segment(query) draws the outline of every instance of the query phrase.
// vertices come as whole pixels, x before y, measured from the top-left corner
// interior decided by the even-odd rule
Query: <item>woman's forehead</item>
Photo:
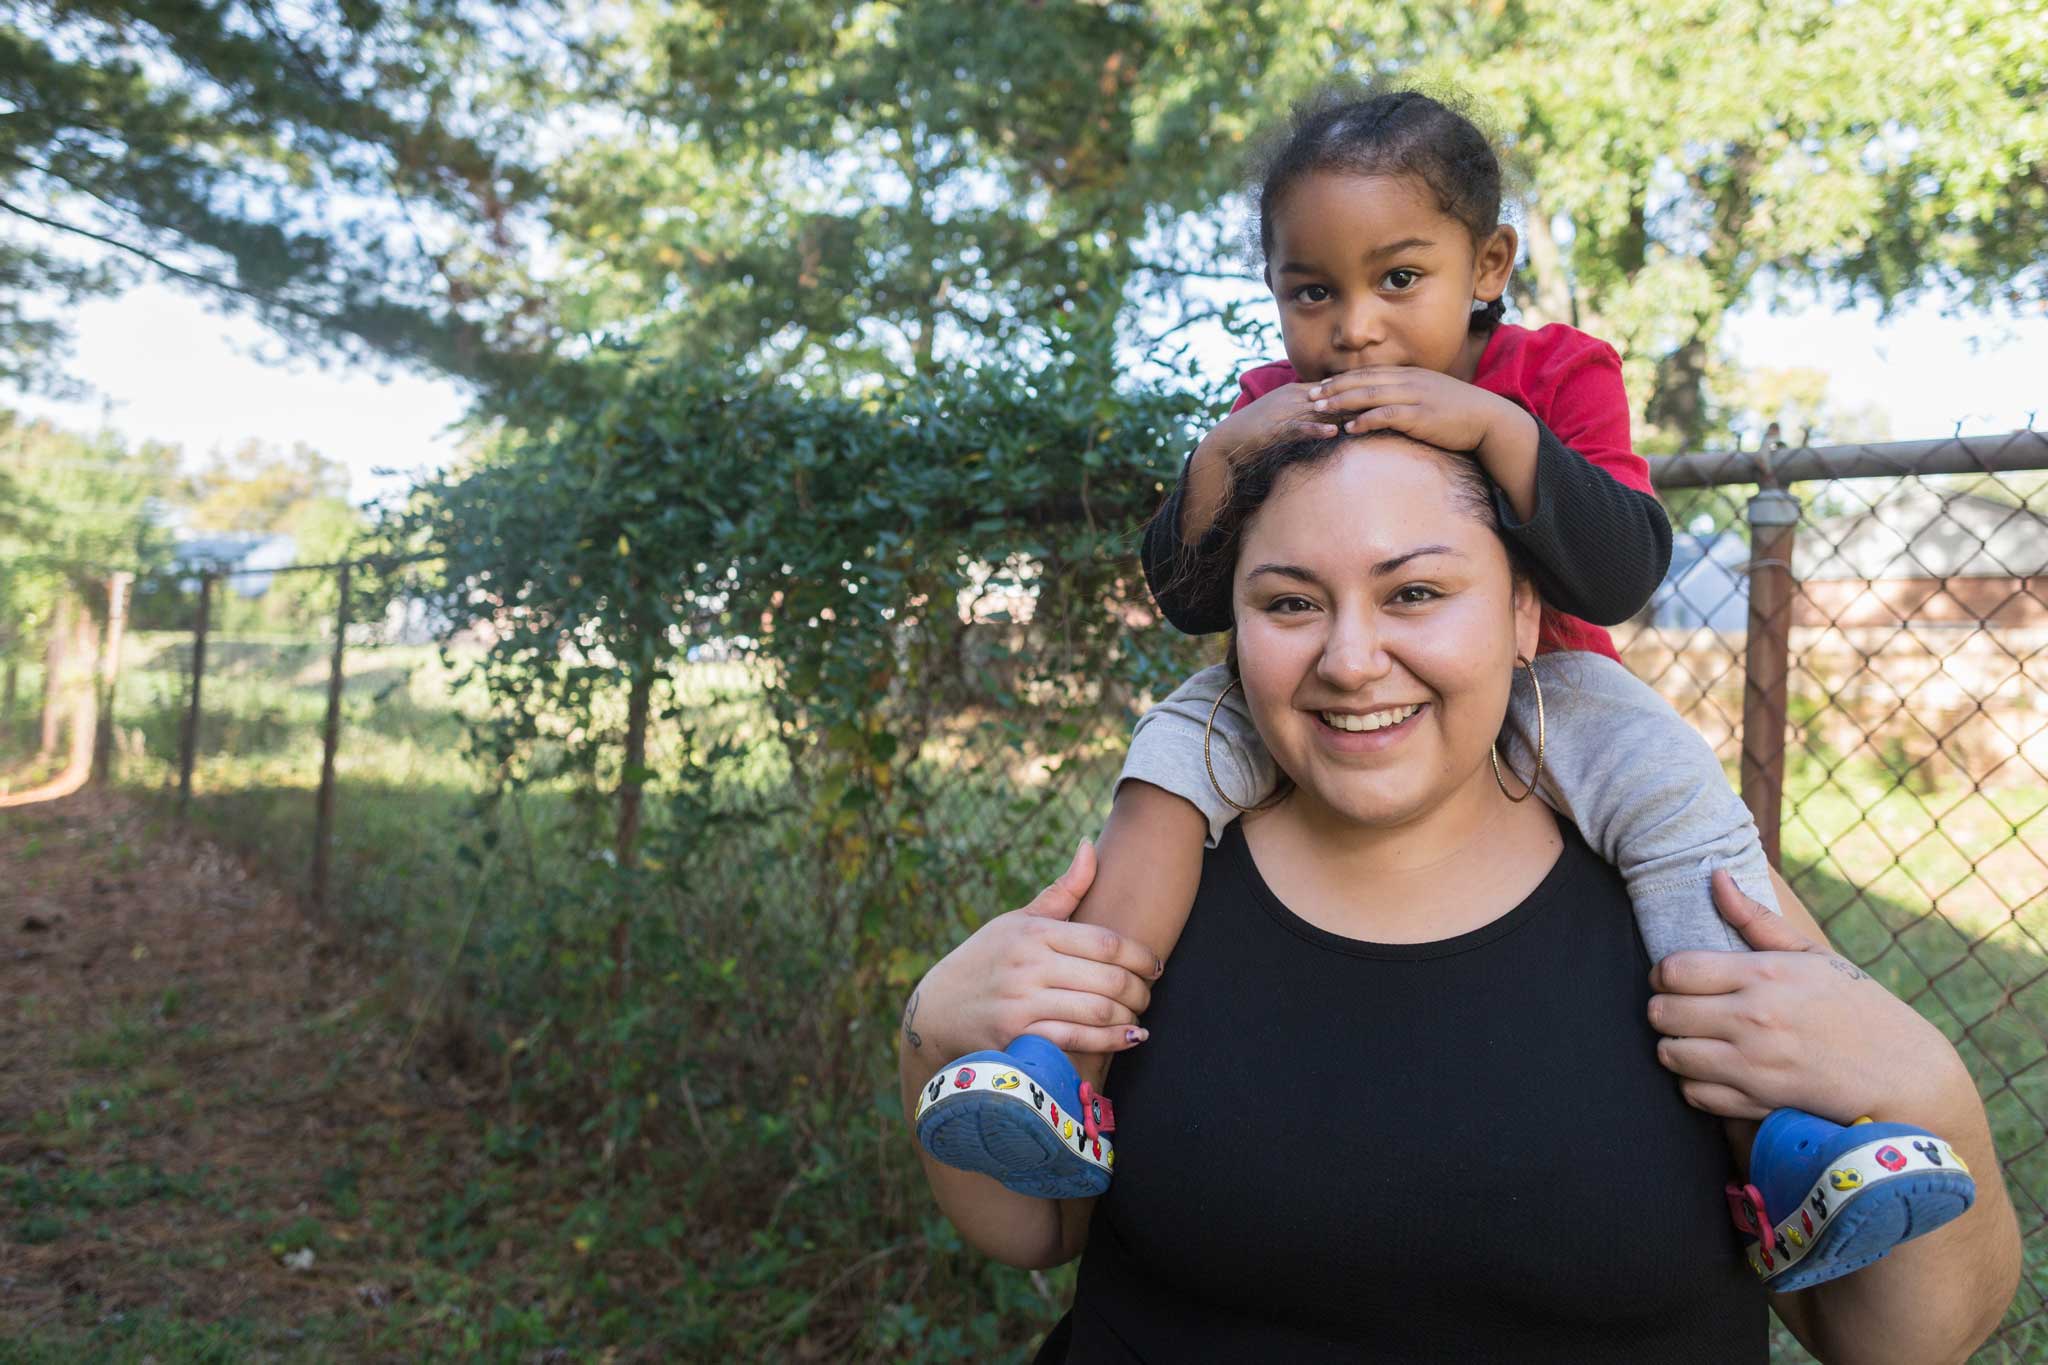
[[[1352,442],[1325,461],[1284,471],[1246,530],[1241,557],[1271,557],[1267,552],[1283,545],[1302,553],[1314,552],[1326,560],[1378,560],[1423,543],[1442,543],[1470,552],[1485,545],[1499,547],[1498,535],[1475,508],[1468,475],[1453,462],[1466,458],[1396,437],[1377,436]]]

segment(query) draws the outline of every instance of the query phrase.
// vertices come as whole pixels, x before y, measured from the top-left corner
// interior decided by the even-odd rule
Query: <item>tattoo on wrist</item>
[[[1840,957],[1830,957],[1827,962],[1831,967],[1851,980],[1864,980],[1869,979],[1867,974],[1859,968]]]
[[[902,1018],[902,1032],[913,1051],[921,1051],[922,1045],[921,1035],[914,1029],[914,1019],[920,1002],[921,988],[915,991],[906,1006]]]

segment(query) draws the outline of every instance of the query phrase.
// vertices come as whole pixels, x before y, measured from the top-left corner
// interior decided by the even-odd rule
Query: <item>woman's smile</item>
[[[1419,728],[1427,703],[1410,703],[1366,711],[1350,710],[1323,710],[1310,712],[1316,722],[1312,729],[1319,743],[1331,752],[1351,754],[1379,752],[1395,746]]]

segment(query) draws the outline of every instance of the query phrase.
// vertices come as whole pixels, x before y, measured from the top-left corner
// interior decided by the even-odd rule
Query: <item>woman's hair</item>
[[[1439,98],[1411,89],[1368,94],[1354,87],[1331,86],[1297,107],[1287,128],[1278,132],[1254,161],[1251,182],[1261,261],[1269,259],[1273,244],[1273,221],[1292,188],[1308,175],[1331,172],[1362,176],[1406,176],[1422,182],[1435,196],[1442,211],[1465,225],[1476,245],[1499,225],[1502,199],[1502,169],[1493,146],[1470,116]],[[1471,325],[1474,331],[1492,329],[1504,316],[1505,304],[1498,298],[1473,312]]]
[[[1241,543],[1250,521],[1274,491],[1282,475],[1293,469],[1311,469],[1326,463],[1349,445],[1376,440],[1407,438],[1381,434],[1285,438],[1237,462],[1224,501],[1210,527],[1197,544],[1183,546],[1176,565],[1173,590],[1203,600],[1218,592],[1228,597]],[[1438,449],[1421,442],[1411,443],[1436,453],[1445,465],[1457,505],[1498,535],[1500,523],[1494,483],[1473,456]],[[1532,574],[1518,546],[1503,537],[1511,578],[1517,583],[1527,582]],[[1236,660],[1233,634],[1229,661]]]

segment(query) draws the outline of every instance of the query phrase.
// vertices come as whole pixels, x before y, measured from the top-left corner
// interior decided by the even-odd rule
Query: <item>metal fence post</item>
[[[1779,866],[1788,708],[1789,638],[1793,590],[1792,555],[1801,506],[1798,497],[1766,485],[1746,505],[1752,545],[1748,571],[1748,613],[1740,774],[1741,795],[1756,823],[1764,850],[1773,868]]]
[[[188,710],[180,737],[178,823],[184,823],[189,808],[194,760],[199,736],[205,646],[209,626],[210,602],[215,576],[211,571],[200,574],[199,596],[195,621],[190,695]]]
[[[310,899],[314,914],[324,916],[327,908],[330,852],[334,804],[335,768],[343,679],[345,637],[350,618],[351,566],[342,562],[337,572],[338,602],[323,734],[323,758],[316,805],[314,838],[310,876]]]

